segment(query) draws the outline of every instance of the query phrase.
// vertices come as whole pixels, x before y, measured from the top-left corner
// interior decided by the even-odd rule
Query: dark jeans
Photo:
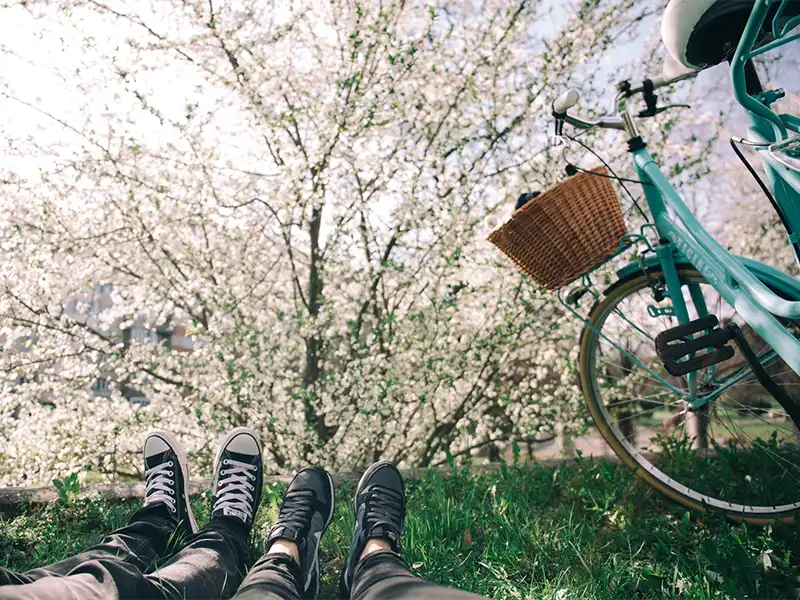
[[[302,576],[296,563],[287,555],[264,555],[253,567],[244,579],[243,569],[248,551],[247,530],[236,521],[225,518],[214,519],[197,533],[187,537],[177,552],[160,565],[158,558],[166,549],[176,526],[163,506],[148,506],[137,511],[126,526],[108,536],[99,544],[76,556],[52,565],[19,574],[0,568],[0,599],[74,600],[173,599],[194,600],[228,598],[238,589],[236,600],[300,600],[299,586]],[[356,566],[351,598],[355,600],[440,598],[447,600],[476,600],[479,596],[448,588],[414,577],[399,557],[392,552],[380,552],[368,556]]]
[[[167,508],[156,505],[144,507],[134,514],[128,525],[106,537],[101,543],[76,556],[53,565],[19,574],[0,568],[0,599],[74,600],[93,599],[111,600],[163,598],[214,599],[231,596],[243,578],[242,568],[248,551],[247,531],[235,521],[224,518],[214,519],[197,533],[186,537],[176,553],[159,565],[158,557],[165,551],[175,528],[175,522],[169,518]]]
[[[481,600],[480,596],[459,590],[445,587],[413,576],[400,557],[389,551],[371,554],[359,563],[355,570],[351,596],[351,600],[426,600],[430,599],[457,600]],[[287,555],[277,554],[263,556],[250,571],[235,596],[233,600],[300,600],[299,582],[302,580],[300,571],[295,562]]]

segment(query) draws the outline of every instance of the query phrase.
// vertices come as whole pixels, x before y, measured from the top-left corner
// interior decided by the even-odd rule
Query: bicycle
[[[752,58],[800,37],[789,33],[800,24],[800,2],[784,0],[671,0],[662,23],[662,38],[681,68],[635,85],[625,81],[617,86],[614,116],[593,120],[570,114],[580,96],[572,89],[552,102],[557,134],[568,124],[580,129],[611,129],[624,132],[651,217],[638,233],[623,236],[616,251],[558,292],[559,301],[585,324],[580,337],[579,384],[595,425],[617,455],[651,486],[692,509],[722,511],[734,519],[757,523],[793,520],[800,503],[800,280],[754,260],[733,256],[701,226],[649,154],[628,104],[640,96],[648,107],[635,117],[650,117],[669,107],[659,107],[654,91],[696,74],[702,68],[729,60],[735,96],[752,123],[746,138],[732,140],[732,146],[748,145],[760,154],[770,185],[763,186],[786,228],[795,253],[800,259],[800,136],[800,118],[774,112],[771,107],[783,94],[781,90],[762,90]],[[616,280],[601,293],[592,278],[595,270],[633,247],[641,249],[637,259],[616,271]],[[586,298],[593,301],[586,317],[578,312]],[[752,174],[759,178],[737,150]],[[732,57],[725,49],[735,47]]]

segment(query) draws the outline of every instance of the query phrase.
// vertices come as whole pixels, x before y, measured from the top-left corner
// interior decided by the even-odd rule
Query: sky
[[[45,112],[81,130],[92,114],[102,116],[112,104],[131,101],[129,95],[122,98],[114,92],[118,79],[109,69],[109,61],[99,60],[93,72],[79,72],[87,56],[116,56],[116,68],[125,69],[126,39],[141,36],[141,30],[125,21],[103,17],[91,11],[76,13],[84,31],[98,31],[88,42],[74,27],[64,26],[60,18],[33,18],[30,12],[17,7],[0,9],[0,93],[11,88],[19,101],[0,96],[0,141],[34,135],[43,150],[35,155],[1,151],[5,166],[30,177],[52,167],[64,152],[63,143],[80,147],[87,142],[76,134],[66,141],[64,127],[57,126]],[[180,118],[186,99],[203,83],[196,73],[176,62],[170,69],[151,73],[146,91],[156,105]],[[628,74],[641,69],[629,63],[643,56],[650,38],[660,25],[654,15],[641,23],[640,34],[615,49],[599,66],[602,80],[613,73]],[[727,106],[730,88],[727,79],[726,66],[720,65],[700,74],[697,87],[710,90],[700,110],[712,111]],[[157,127],[157,122],[138,111],[129,111],[139,120],[114,125],[157,143],[166,141],[171,132],[168,128]],[[549,17],[529,24],[532,39],[536,39],[548,29],[556,29],[569,16],[563,2],[548,0]],[[780,71],[781,83],[795,94],[800,84],[797,61],[793,61],[793,68]],[[609,89],[608,98],[584,98],[581,106],[607,106],[613,93]],[[237,164],[244,166],[252,159],[247,147],[241,147]],[[732,128],[742,131],[745,123],[742,113],[732,115]],[[648,75],[656,75],[662,70],[659,64],[645,66]],[[112,79],[115,85],[103,87],[103,81]],[[237,139],[228,139],[225,144],[236,145]],[[483,0],[471,0],[477,8]],[[203,93],[214,93],[206,87]],[[256,169],[258,164],[255,160],[251,166]]]

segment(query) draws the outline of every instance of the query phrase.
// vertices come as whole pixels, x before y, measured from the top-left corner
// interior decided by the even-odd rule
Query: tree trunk
[[[490,444],[488,448],[488,461],[493,463],[500,462],[501,456],[500,450],[496,444]]]
[[[634,416],[634,411],[627,408],[616,411],[617,419],[617,424],[626,441],[635,446],[636,442],[636,426]]]
[[[690,436],[694,438],[693,447],[704,452],[708,450],[708,425],[709,421],[708,412],[708,403],[693,413],[688,414],[686,426]]]
[[[314,405],[315,385],[321,374],[320,368],[322,345],[317,333],[305,338],[306,360],[303,379],[304,395],[304,414],[307,425],[315,430],[320,441],[324,442],[330,439],[331,433],[325,426],[323,418],[318,414]],[[309,229],[311,254],[310,261],[308,291],[308,311],[311,318],[315,320],[319,314],[322,300],[322,292],[323,284],[319,262],[319,240],[322,217],[322,207],[315,205],[312,211],[312,216]]]

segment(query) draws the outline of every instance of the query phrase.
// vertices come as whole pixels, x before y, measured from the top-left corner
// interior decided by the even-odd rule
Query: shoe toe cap
[[[331,501],[332,489],[331,480],[326,470],[320,467],[315,466],[302,469],[294,478],[290,488],[301,489],[312,489],[317,493],[317,497],[327,502]]]
[[[260,455],[260,448],[258,442],[253,435],[253,434],[247,431],[239,432],[231,438],[226,446],[227,451],[242,455],[253,456]]]
[[[374,465],[369,469],[373,470],[365,482],[365,486],[375,485],[379,485],[386,488],[396,490],[402,493],[404,490],[404,485],[402,477],[400,473],[394,464],[387,462],[382,462]]]
[[[150,457],[161,454],[170,450],[170,446],[164,438],[160,434],[153,432],[148,435],[144,444],[144,453],[145,457]]]

